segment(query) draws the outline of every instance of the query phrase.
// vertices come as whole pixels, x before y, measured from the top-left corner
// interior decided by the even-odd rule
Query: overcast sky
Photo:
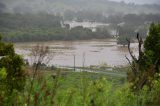
[[[160,0],[109,0],[112,1],[116,1],[120,2],[123,1],[127,3],[131,2],[137,4],[160,4]],[[1,1],[8,2],[12,2],[13,4],[14,0],[5,0],[0,0],[1,3]],[[33,1],[31,0],[21,0],[24,1]],[[39,1],[46,1],[44,0],[36,0]],[[20,0],[15,0],[16,1],[22,1]]]
[[[120,1],[118,2],[123,1],[124,1],[128,3],[129,2],[133,2],[137,4],[158,4],[156,3],[160,4],[160,0],[109,0],[112,1]]]

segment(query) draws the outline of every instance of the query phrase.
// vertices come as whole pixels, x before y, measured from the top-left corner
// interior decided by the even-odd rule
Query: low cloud
[[[111,1],[115,1],[119,2],[123,1],[127,3],[131,3],[140,4],[160,4],[160,1],[158,0],[109,0]]]

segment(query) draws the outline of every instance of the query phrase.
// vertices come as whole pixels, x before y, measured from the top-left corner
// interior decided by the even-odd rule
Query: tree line
[[[106,30],[98,30],[95,32],[88,28],[84,28],[80,26],[76,27],[71,29],[69,25],[65,25],[65,27],[62,27],[63,19],[61,16],[45,14],[44,13],[40,13],[38,14],[0,14],[0,32],[4,34],[6,36],[3,36],[3,40],[9,42],[18,42],[37,41],[41,41],[60,40],[77,40],[96,39],[101,39],[111,37],[108,31]]]

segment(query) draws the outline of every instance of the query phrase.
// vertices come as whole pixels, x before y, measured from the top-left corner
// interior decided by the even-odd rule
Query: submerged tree
[[[128,44],[127,40],[126,39],[128,38],[124,37],[118,37],[117,42],[117,44],[122,45],[124,46]]]

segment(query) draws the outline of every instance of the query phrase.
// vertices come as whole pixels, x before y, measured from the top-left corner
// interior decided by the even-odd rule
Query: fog
[[[122,0],[0,0],[0,11],[12,13],[33,13],[42,12],[51,13],[53,14],[58,13],[62,14],[66,11],[68,10],[73,11],[80,11],[87,10],[102,13],[104,14],[119,13],[159,13],[160,6],[158,5],[152,5],[155,4],[159,4],[158,0],[123,0],[125,2],[121,2]],[[149,5],[144,5],[144,4],[148,4]]]
[[[160,4],[160,1],[158,0],[109,0],[111,1],[115,1],[119,2],[123,1],[127,3],[131,3],[140,4]]]

